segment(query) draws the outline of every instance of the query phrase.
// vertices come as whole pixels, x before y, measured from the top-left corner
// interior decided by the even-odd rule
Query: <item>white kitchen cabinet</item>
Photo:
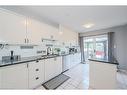
[[[116,89],[117,87],[117,65],[113,64],[105,63],[103,62],[89,61],[89,70],[90,68],[89,75],[89,86],[94,89]]]
[[[62,70],[62,57],[55,57],[54,60],[54,75],[56,76],[60,74],[61,74]]]
[[[72,47],[73,46],[77,45],[78,41],[78,33],[75,32],[68,28],[61,25],[60,24],[59,31],[60,32],[62,33],[59,35],[60,40],[59,38],[60,41],[65,43],[66,45],[66,42],[69,47],[71,42]],[[69,41],[69,46],[68,44]]]
[[[16,14],[9,11],[7,11],[0,9],[0,43],[3,42],[11,44],[23,44],[25,43],[26,33],[26,26],[25,21],[26,23],[26,17],[19,15]]]
[[[50,59],[45,59],[45,81],[47,81],[54,77],[54,58],[48,58]]]
[[[58,33],[58,28],[56,28],[52,26],[39,21],[32,19],[28,18],[27,21],[28,22],[27,27],[27,37],[29,41],[29,43],[34,44],[42,44],[42,38],[49,39],[51,39],[51,35],[53,38],[54,39],[58,38],[56,37],[56,33]]]
[[[38,61],[30,62],[28,68],[29,66],[29,88],[35,88],[40,85],[44,82],[44,60],[40,60]]]
[[[16,64],[18,65],[14,65],[3,67],[0,68],[1,70],[1,88],[4,89],[27,89],[28,87],[28,71],[27,64]]]
[[[47,59],[45,61],[45,81],[47,81],[58,75],[62,72],[62,57],[57,57],[53,58]]]
[[[40,32],[46,31],[42,29],[44,28],[43,27],[45,26],[41,25],[41,23],[38,23],[40,22],[29,18],[27,18],[27,24],[28,22],[27,27],[27,33],[28,43],[31,44],[41,44],[42,42],[41,38],[42,40],[42,36],[45,36]]]

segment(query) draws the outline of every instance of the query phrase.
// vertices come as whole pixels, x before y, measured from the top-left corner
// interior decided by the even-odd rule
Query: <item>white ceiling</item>
[[[85,32],[92,31],[105,28],[127,24],[127,6],[5,6],[5,8],[11,9],[17,12],[31,16],[42,18],[46,19],[46,20],[51,22],[55,24],[61,24],[66,26],[78,32]],[[88,22],[91,22],[95,24],[95,26],[89,29],[85,29],[82,25]]]

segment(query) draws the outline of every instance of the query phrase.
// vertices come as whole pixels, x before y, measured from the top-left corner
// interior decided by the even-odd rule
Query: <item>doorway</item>
[[[108,37],[105,33],[105,35],[101,35],[95,36],[85,37],[83,38],[84,48],[84,53],[85,61],[88,61],[88,59],[94,59],[107,60],[108,58]]]

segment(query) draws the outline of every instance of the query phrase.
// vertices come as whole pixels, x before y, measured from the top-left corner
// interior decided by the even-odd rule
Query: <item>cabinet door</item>
[[[55,57],[54,60],[54,76],[56,76],[60,74],[61,74],[62,70],[62,57]]]
[[[54,77],[54,58],[49,58],[51,59],[46,59],[45,62],[45,81],[47,81]]]
[[[4,67],[0,69],[2,69],[1,74],[1,79],[2,77],[1,81],[2,85],[2,89],[27,89],[28,87],[28,71],[27,64],[23,63],[25,64],[20,64]]]
[[[38,22],[38,21],[28,18],[27,21],[28,22],[27,27],[27,32],[28,44],[41,44],[42,43],[41,39],[43,35],[42,34],[41,32],[43,32],[42,28],[41,23]]]
[[[53,38],[54,39],[58,39],[59,35],[58,37],[58,28],[56,28],[52,26],[39,21],[32,19],[30,19],[30,18],[26,20],[28,21],[27,28],[27,36],[29,40],[29,43],[32,44],[42,44],[42,38],[51,39],[51,35]]]
[[[22,16],[7,11],[7,12],[4,10],[5,11],[1,10],[0,11],[0,42],[6,42],[12,44],[23,44],[25,40],[26,34],[26,23],[25,25],[26,18]]]
[[[36,61],[38,62],[33,61],[35,62],[30,62],[29,65],[29,88],[35,88],[40,85],[44,82],[44,60],[40,60],[42,61]]]

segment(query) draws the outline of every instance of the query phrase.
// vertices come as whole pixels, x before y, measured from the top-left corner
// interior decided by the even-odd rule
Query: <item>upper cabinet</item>
[[[0,43],[5,42],[5,43],[14,44],[21,44],[25,43],[26,33],[26,25],[25,21],[26,23],[26,18],[22,16],[12,13],[11,14],[9,10],[9,12],[4,10],[0,10]]]
[[[58,28],[56,28],[52,26],[39,21],[32,19],[28,18],[27,21],[27,36],[29,40],[30,43],[35,44],[35,43],[38,44],[42,44],[42,38],[49,39],[51,39],[53,36],[53,40],[54,39],[58,38],[56,36],[57,31],[58,33]]]
[[[78,33],[75,32],[70,29],[60,25],[59,29],[59,33],[60,39],[59,38],[60,41],[65,43],[67,45],[75,46],[76,45],[77,47],[78,43]]]
[[[41,21],[30,18],[17,14],[13,12],[1,9],[0,10],[0,43],[17,44],[33,44],[37,45],[42,44],[42,38],[46,39],[50,39],[57,40],[61,43],[66,43],[70,45],[78,45],[78,33],[74,32],[71,30],[67,28],[62,26],[60,27],[55,27],[52,25],[51,25],[44,23]]]

